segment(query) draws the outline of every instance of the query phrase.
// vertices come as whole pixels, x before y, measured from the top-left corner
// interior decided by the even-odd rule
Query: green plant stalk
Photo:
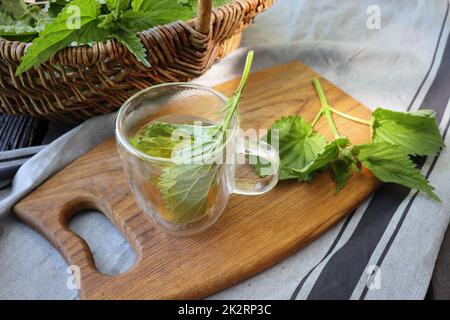
[[[317,78],[312,81],[320,100],[322,107],[317,117],[316,116],[317,121],[313,120],[316,122],[320,119],[321,114],[324,114],[331,129],[335,138],[337,139],[341,137],[334,121],[332,114],[331,108],[326,97],[323,89],[319,80]],[[314,126],[316,124],[313,122]]]
[[[323,114],[323,110],[322,107],[320,111],[319,111],[311,124],[311,125],[313,129],[316,125],[318,121],[319,121]]]
[[[337,139],[341,137],[339,132],[333,119],[331,110],[330,110],[329,106],[324,109],[324,113],[327,120],[329,124],[335,138]]]
[[[336,114],[349,120],[359,123],[371,126],[371,122],[369,120],[365,120],[357,117],[352,116],[337,110],[331,107],[330,108],[331,112]]]
[[[232,106],[226,106],[231,108],[231,110],[227,110],[224,120],[223,125],[223,130],[227,130],[233,117],[235,113],[242,95],[248,81],[254,56],[254,51],[249,51],[247,56],[246,61],[245,67],[238,88],[234,97],[229,101],[232,101]]]

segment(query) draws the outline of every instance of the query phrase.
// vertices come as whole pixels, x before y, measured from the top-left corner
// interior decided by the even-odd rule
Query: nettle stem
[[[320,118],[322,114],[324,114],[331,129],[336,139],[340,137],[340,135],[333,118],[332,115],[332,111],[324,92],[324,91],[319,80],[317,78],[313,80],[313,84],[319,97],[322,107],[313,123],[313,127],[315,124]]]
[[[371,126],[371,122],[369,120],[365,120],[357,117],[352,116],[342,112],[330,107],[330,110],[334,113],[349,120],[363,124]]]
[[[365,120],[360,118],[349,115],[333,108],[329,104],[324,91],[319,80],[317,78],[312,81],[320,100],[322,107],[316,116],[312,123],[313,129],[317,123],[324,114],[336,139],[337,138],[341,137],[332,116],[333,113],[338,115],[349,120],[362,124],[370,126],[371,124],[370,120]]]
[[[321,109],[317,114],[311,125],[312,127],[313,128],[314,128],[318,121],[319,121],[323,114],[323,109]]]
[[[223,130],[229,129],[230,124],[233,117],[236,114],[239,103],[249,78],[252,65],[254,56],[254,51],[249,51],[247,55],[245,66],[238,88],[234,96],[227,103],[225,109],[227,109],[226,112],[223,123]]]

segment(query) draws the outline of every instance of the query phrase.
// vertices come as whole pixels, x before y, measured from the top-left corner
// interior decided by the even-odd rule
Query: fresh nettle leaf
[[[206,210],[207,200],[210,190],[213,185],[217,185],[218,169],[217,165],[191,164],[171,164],[165,167],[160,177],[156,182],[158,188],[159,188],[166,207],[172,214],[171,222],[180,224],[191,223],[202,217]],[[184,145],[191,143],[195,144],[197,140],[202,141],[211,127],[203,127],[186,124],[172,124],[161,122],[154,122],[140,130],[130,141],[135,148],[151,156],[169,159],[176,157],[174,154],[178,148],[185,149]],[[214,140],[211,136],[210,140]]]
[[[64,8],[70,0],[53,0],[49,2],[48,7],[48,15],[53,18],[55,18],[59,13],[63,11]]]
[[[119,30],[110,34],[112,38],[114,38],[126,46],[131,53],[133,53],[137,60],[149,68],[151,66],[146,57],[146,50],[139,37],[135,34],[127,32],[128,31]]]
[[[354,156],[349,146],[341,149],[340,150],[339,158],[331,162],[330,166],[334,175],[334,178],[336,182],[336,191],[339,192],[345,185],[351,177],[354,172],[360,172],[360,165],[358,161]]]
[[[133,0],[131,5],[134,12],[139,12],[140,14],[139,19],[135,18],[136,22],[149,28],[158,25],[169,23],[178,20],[186,20],[192,17],[192,10],[187,6],[180,5],[180,3],[176,1],[145,0]]]
[[[170,138],[166,137],[144,137],[142,138],[133,138],[130,142],[134,147],[147,154],[154,157],[166,158],[170,158],[172,154],[172,151],[178,143]]]
[[[353,172],[352,167],[352,163],[350,159],[351,158],[346,158],[342,159],[338,159],[332,162],[331,163],[331,168],[334,174],[334,177],[337,185],[336,190],[337,192],[341,190],[345,185],[352,175]]]
[[[110,11],[114,14],[114,16],[118,17],[121,12],[129,8],[130,4],[130,0],[105,0],[105,3]]]
[[[204,216],[207,205],[208,196],[214,185],[218,186],[218,165],[212,165],[192,164],[190,165],[176,165],[165,168],[159,180],[158,185],[166,207],[173,214],[172,222],[179,224],[193,223]]]
[[[184,155],[185,154],[180,155],[181,150],[185,150],[189,147],[191,148],[197,144],[202,143],[213,142],[217,139],[209,133],[213,127],[209,126],[205,126],[184,124],[172,124],[161,122],[153,122],[140,130],[129,142],[137,149],[151,156],[165,158],[176,158]]]
[[[400,184],[412,189],[416,189],[424,192],[434,200],[440,201],[439,197],[434,193],[434,189],[416,167],[402,147],[393,145],[385,142],[379,142],[377,143],[355,146],[353,152],[360,162],[379,179],[384,182],[388,182]]]
[[[137,149],[149,155],[154,157],[169,158],[172,156],[172,151],[175,146],[179,141],[172,139],[172,134],[175,129],[172,125],[164,123],[152,123],[139,131],[129,142]]]
[[[428,110],[422,110],[418,112],[398,112],[382,109],[376,109],[372,115],[372,129],[374,142],[385,142],[402,147],[407,154],[414,155],[433,155],[440,151],[443,146],[442,138],[433,112]]]
[[[279,151],[281,162],[280,180],[291,179],[297,177],[291,173],[291,169],[301,170],[311,162],[324,148],[327,143],[325,138],[313,131],[312,126],[300,116],[288,116],[280,119],[273,123],[272,127],[268,132],[267,137],[267,142],[273,146],[275,141],[271,140],[278,140]],[[260,173],[262,168],[269,166],[261,163],[259,159],[255,169]]]
[[[139,32],[161,24],[165,24],[180,19],[187,19],[191,16],[189,10],[172,1],[148,0],[144,1],[140,0],[107,0],[106,5],[111,12],[104,16],[98,26],[108,31],[109,37],[117,40],[128,48],[134,55],[138,61],[149,67],[151,66],[146,55],[146,50],[137,34]]]
[[[343,158],[343,151],[350,145],[350,141],[346,138],[337,138],[326,145],[322,151],[314,157],[314,159],[307,165],[303,168],[299,170],[294,168],[291,169],[291,174],[295,175],[300,181],[311,181],[317,173],[328,169],[331,164],[336,161]]]

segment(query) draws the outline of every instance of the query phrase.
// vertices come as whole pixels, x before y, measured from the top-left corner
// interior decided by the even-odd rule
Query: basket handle
[[[212,10],[212,0],[198,0],[198,4],[196,24],[196,30],[203,34],[209,34]]]

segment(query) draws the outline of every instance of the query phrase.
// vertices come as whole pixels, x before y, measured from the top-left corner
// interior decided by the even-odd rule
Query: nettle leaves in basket
[[[410,157],[415,156],[436,156],[444,145],[433,111],[426,110],[411,112],[397,112],[379,108],[373,112],[371,121],[357,118],[339,111],[330,106],[328,102],[319,80],[315,79],[313,83],[322,105],[321,109],[311,124],[299,116],[286,117],[274,122],[266,138],[268,142],[272,144],[273,134],[277,132],[281,164],[280,180],[297,179],[301,182],[311,181],[319,172],[330,170],[334,177],[337,191],[343,188],[354,172],[358,172],[362,166],[369,170],[379,179],[384,182],[395,183],[424,192],[434,200],[440,201],[439,197],[434,193],[434,189],[416,166]],[[333,119],[334,114],[371,127],[372,137],[372,143],[353,146],[348,138],[341,135]],[[314,127],[323,115],[326,119],[335,138],[329,142],[321,135],[314,131]],[[258,163],[256,169],[260,172],[264,164]]]
[[[115,39],[127,47],[137,60],[146,66],[150,66],[146,55],[146,51],[138,35],[139,32],[161,24],[165,24],[178,20],[189,19],[192,15],[192,7],[177,1],[169,0],[106,0],[101,3],[97,0],[74,0],[68,2],[57,16],[49,23],[45,27],[27,50],[16,72],[19,75],[33,67],[37,68],[62,49],[68,46],[83,45],[91,45],[96,42],[104,42],[108,39]],[[62,1],[54,4],[54,11],[58,11]]]
[[[13,41],[30,41],[36,37],[40,31],[44,29],[45,25],[52,20],[47,11],[43,10],[39,5],[32,4],[28,4],[23,0],[0,0],[0,37]]]

